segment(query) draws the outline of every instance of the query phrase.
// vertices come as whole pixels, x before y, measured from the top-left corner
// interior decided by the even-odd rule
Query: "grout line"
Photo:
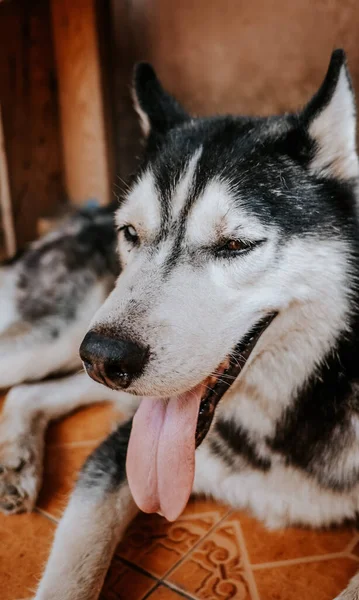
[[[346,555],[342,552],[338,553],[334,553],[325,555],[312,556],[278,561],[264,563],[252,564],[251,566],[253,570],[259,570],[269,568],[283,567],[288,566],[300,564],[310,563],[330,560],[331,559],[343,558]]]
[[[162,586],[167,589],[169,589],[175,591],[177,595],[178,595],[187,600],[198,600],[198,599],[190,595],[174,585],[160,581],[157,585],[148,592],[142,599],[143,600],[151,599],[151,595],[158,589]]]
[[[34,512],[35,512],[43,516],[52,522],[56,524],[58,524],[60,520],[60,518],[57,518],[52,515],[46,511],[40,508],[36,507],[35,506]]]
[[[161,580],[138,565],[134,563],[133,563],[127,559],[118,556],[118,559],[124,564],[128,567],[144,575],[145,575],[151,579],[156,583],[160,583]]]
[[[244,570],[247,576],[247,580],[250,593],[252,600],[260,600],[260,596],[257,587],[255,577],[253,573],[248,551],[246,546],[245,537],[242,530],[240,519],[234,521],[237,531],[239,544],[243,562]]]
[[[349,553],[354,549],[357,544],[359,540],[359,534],[356,534],[354,537],[347,546],[344,551]]]
[[[343,555],[343,556],[351,559],[357,561],[355,562],[359,562],[359,558],[358,556],[353,554],[349,552],[345,552]]]
[[[158,582],[157,584],[146,593],[145,594],[142,598],[141,600],[147,600],[153,592],[157,590],[159,587],[160,583]]]
[[[172,582],[166,582],[161,582],[161,584],[170,589],[174,591],[179,595],[180,595],[188,600],[198,600],[198,596],[194,596],[185,591]]]

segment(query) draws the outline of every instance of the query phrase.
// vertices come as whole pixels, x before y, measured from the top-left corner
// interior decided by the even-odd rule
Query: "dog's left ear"
[[[326,76],[320,88],[301,114],[302,121],[310,138],[315,142],[314,151],[310,166],[312,172],[321,176],[335,177],[342,180],[352,179],[359,175],[359,167],[356,149],[356,118],[355,101],[349,73],[346,64],[346,58],[344,50],[338,49],[333,52]]]
[[[135,108],[140,118],[140,122],[143,133],[147,138],[150,133],[163,135],[172,128],[180,124],[189,119],[188,115],[175,99],[167,92],[163,88],[157,77],[153,67],[147,63],[138,63],[134,69],[133,86],[133,95]]]

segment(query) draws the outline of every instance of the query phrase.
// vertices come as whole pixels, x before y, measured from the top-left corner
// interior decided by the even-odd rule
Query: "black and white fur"
[[[115,239],[111,209],[75,215],[62,228],[32,246],[24,256],[1,270],[0,386],[5,387],[79,369],[78,346],[91,320],[91,329],[123,333],[150,348],[150,358],[143,373],[128,387],[131,394],[166,396],[188,390],[212,373],[262,315],[275,311],[279,313],[261,337],[243,371],[220,402],[211,431],[197,451],[194,493],[203,493],[250,510],[272,528],[292,524],[326,526],[357,518],[359,510],[359,327],[358,162],[355,140],[355,103],[343,51],[334,52],[324,84],[300,113],[268,118],[221,117],[193,119],[162,88],[150,66],[139,66],[135,78],[136,105],[148,140],[143,165],[115,217],[119,233]],[[58,529],[50,558],[35,600],[96,600],[115,547],[136,509],[126,480],[125,461],[131,421],[124,423],[88,458]],[[0,429],[0,507],[9,513],[33,507],[40,482],[44,431],[48,422],[81,405],[101,399],[128,400],[126,394],[109,390],[89,379],[84,372],[47,381],[14,387],[8,396]],[[354,579],[339,600],[359,599],[359,580]],[[232,253],[227,240],[241,240],[241,249]],[[114,249],[116,243],[122,272],[118,280]]]

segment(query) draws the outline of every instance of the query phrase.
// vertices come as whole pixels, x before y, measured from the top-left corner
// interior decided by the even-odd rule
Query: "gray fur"
[[[44,320],[58,324],[60,321],[65,324],[76,319],[78,309],[89,290],[98,281],[107,281],[108,291],[112,289],[116,277],[119,273],[118,261],[115,254],[116,240],[113,219],[113,209],[109,208],[78,212],[68,218],[62,226],[34,244],[29,249],[19,260],[16,267],[18,275],[16,302],[20,316],[24,321],[34,324]]]

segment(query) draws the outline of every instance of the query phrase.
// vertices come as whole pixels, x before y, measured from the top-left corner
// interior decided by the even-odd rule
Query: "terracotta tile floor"
[[[359,568],[359,533],[352,529],[322,532],[309,531],[298,529],[270,532],[246,513],[234,511],[210,501],[197,500],[191,502],[185,512],[177,522],[170,524],[160,517],[140,515],[129,529],[126,538],[118,547],[102,592],[101,600],[180,600],[184,598],[202,600],[332,600]],[[33,514],[8,517],[0,516],[0,600],[22,600],[30,598],[48,553],[56,525],[78,471],[85,458],[103,436],[111,429],[114,415],[111,407],[102,405],[82,410],[52,426],[48,432],[44,485],[39,498],[37,508]]]

